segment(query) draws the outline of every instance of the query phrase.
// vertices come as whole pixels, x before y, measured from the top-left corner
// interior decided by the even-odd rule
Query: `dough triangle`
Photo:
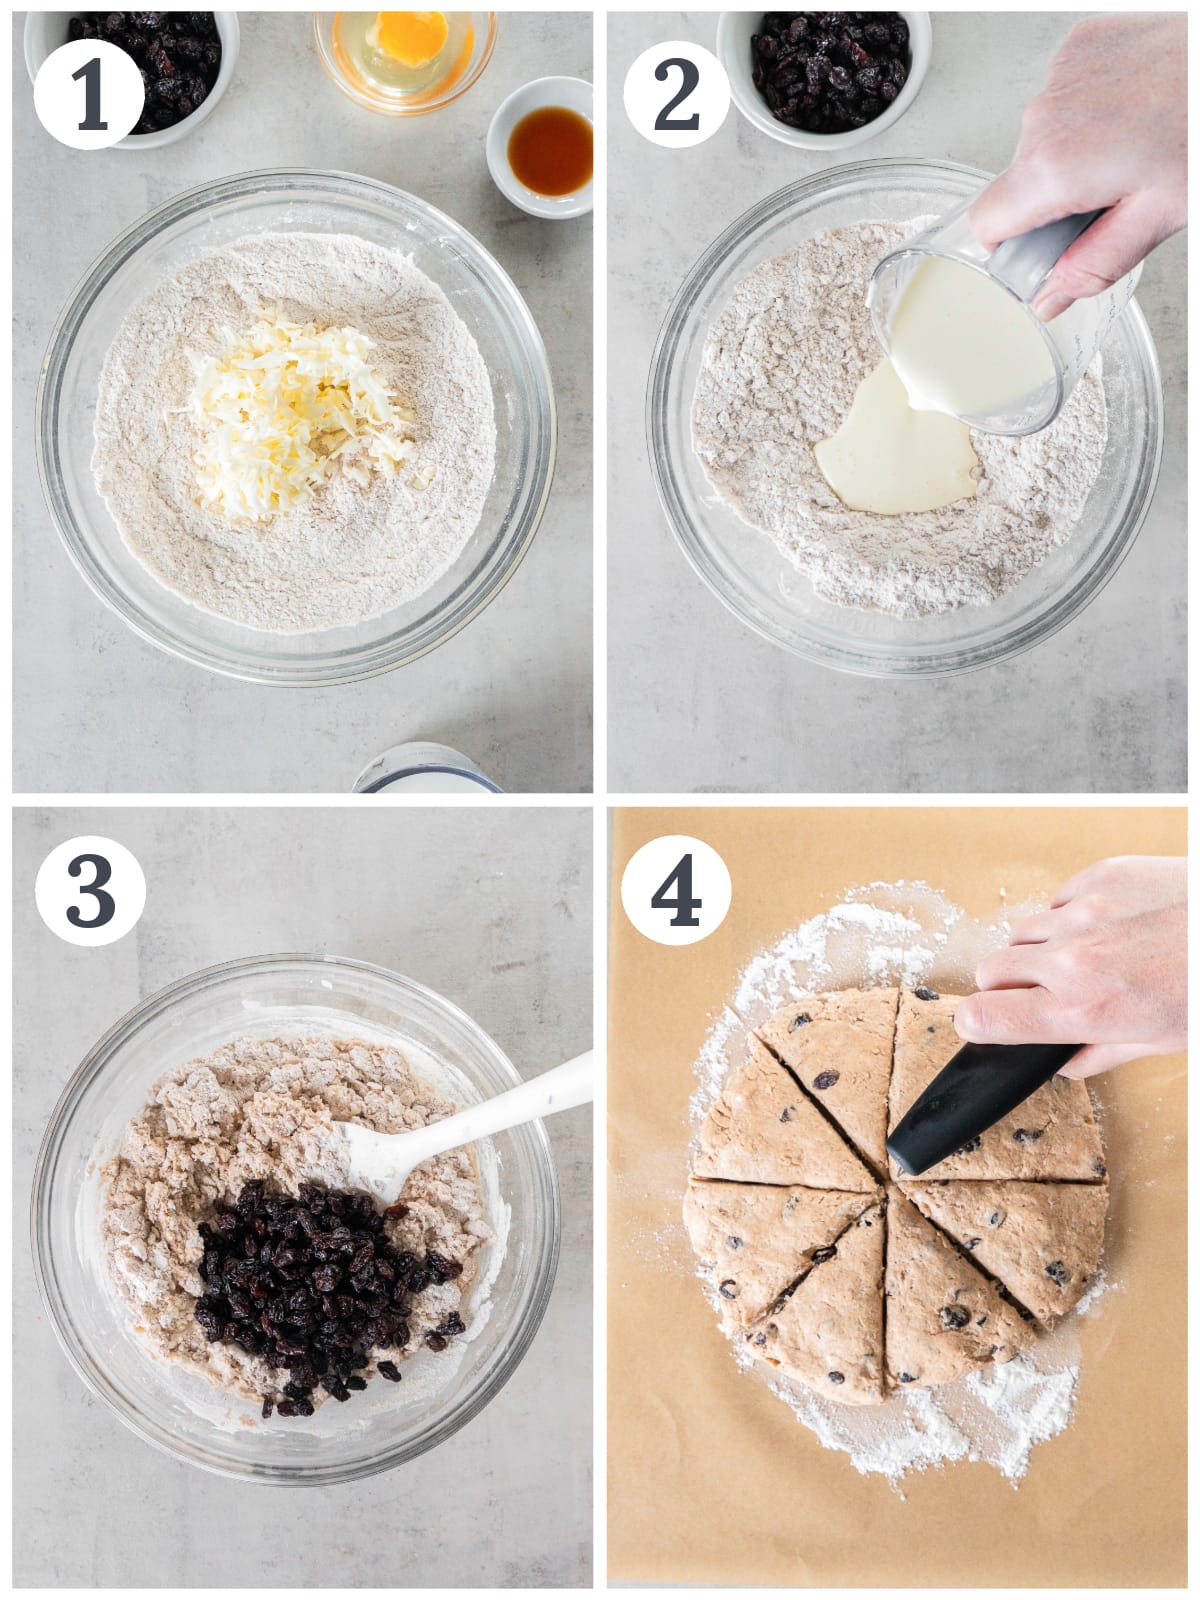
[[[1086,1083],[1056,1076],[967,1147],[920,1175],[923,1181],[954,1179],[1074,1180],[1095,1182],[1106,1175],[1102,1147]],[[889,1114],[889,1131],[894,1128],[925,1088],[962,1045],[951,1020],[958,997],[921,989],[900,992]],[[892,1178],[904,1178],[895,1163],[889,1164]]]
[[[694,1174],[702,1178],[871,1192],[879,1188],[875,1178],[766,1047],[751,1036],[747,1060],[727,1076],[720,1097],[708,1113],[700,1130]]]
[[[1016,1299],[1048,1326],[1076,1304],[1098,1272],[1108,1197],[1107,1185],[1016,1182],[931,1183],[908,1181],[904,1190],[926,1215],[953,1237],[987,1273],[999,1280]]]
[[[823,993],[782,1008],[756,1033],[777,1054],[826,1112],[839,1124],[852,1144],[882,1173],[887,1171],[888,1096],[899,991],[895,987]]]
[[[946,1383],[992,1360],[1008,1362],[1036,1336],[1036,1323],[1026,1321],[1002,1298],[994,1285],[930,1224],[898,1189],[889,1190],[886,1275],[886,1350],[888,1382],[898,1388]]]
[[[683,1212],[693,1247],[700,1261],[711,1268],[711,1282],[719,1294],[722,1324],[731,1335],[760,1316],[813,1264],[814,1255],[829,1247],[870,1203],[862,1193],[691,1180]]]
[[[836,1254],[816,1264],[783,1305],[768,1313],[745,1334],[749,1350],[759,1359],[800,1380],[823,1397],[850,1405],[878,1404],[884,1399],[882,1288],[884,1227],[881,1207],[873,1202],[835,1244]]]

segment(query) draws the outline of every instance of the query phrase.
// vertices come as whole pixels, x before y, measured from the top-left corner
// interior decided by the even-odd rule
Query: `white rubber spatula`
[[[437,1155],[534,1120],[589,1102],[593,1097],[593,1052],[589,1051],[498,1096],[419,1129],[397,1134],[381,1134],[352,1123],[334,1122],[346,1144],[350,1185],[369,1191],[386,1204],[395,1203],[413,1168]]]

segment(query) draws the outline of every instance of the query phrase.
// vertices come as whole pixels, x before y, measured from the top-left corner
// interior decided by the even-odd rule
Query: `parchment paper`
[[[1185,853],[1187,816],[1180,808],[751,808],[625,809],[614,813],[609,1063],[609,1577],[618,1582],[858,1586],[1181,1586],[1185,1584],[1186,1315],[1185,1062],[1181,1056],[1136,1063],[1094,1080],[1113,1186],[1106,1238],[1107,1277],[1118,1285],[1079,1326],[1081,1365],[1074,1418],[1062,1434],[1035,1448],[1028,1473],[1016,1488],[985,1463],[962,1462],[904,1478],[901,1497],[882,1477],[860,1475],[843,1455],[825,1449],[765,1387],[740,1371],[700,1287],[680,1218],[695,1057],[745,963],[788,930],[839,901],[850,886],[924,878],[972,915],[992,919],[1008,905],[1046,897],[1066,878],[1103,855]],[[619,879],[629,856],[651,837],[687,833],[712,843],[731,869],[734,899],[724,925],[697,946],[663,947],[636,933],[620,908]]]

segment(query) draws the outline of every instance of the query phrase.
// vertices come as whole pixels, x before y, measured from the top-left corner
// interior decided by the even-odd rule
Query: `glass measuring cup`
[[[413,742],[390,748],[370,763],[358,777],[353,792],[361,794],[376,794],[384,792],[428,793],[502,793],[500,787],[487,777],[470,758],[447,746],[429,742]]]
[[[985,412],[954,412],[971,429],[1002,435],[1021,435],[1039,431],[1053,421],[1132,296],[1140,273],[1140,266],[1099,295],[1076,302],[1049,323],[1042,322],[1030,308],[1037,293],[1066,249],[1101,213],[1091,212],[1060,219],[1006,241],[990,252],[975,237],[967,218],[974,195],[885,257],[876,266],[866,298],[877,337],[888,356],[892,356],[892,320],[915,274],[932,257],[958,263],[995,283],[1027,318],[1034,337],[1043,343],[1048,360],[1045,379],[1027,391]]]

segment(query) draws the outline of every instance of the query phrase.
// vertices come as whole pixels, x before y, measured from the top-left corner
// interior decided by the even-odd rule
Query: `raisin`
[[[812,1263],[815,1265],[820,1264],[836,1257],[837,1253],[837,1249],[835,1245],[823,1246],[812,1252]]]
[[[845,1381],[844,1374],[839,1371],[830,1371],[827,1375],[830,1382],[836,1385],[842,1385]]]
[[[915,1376],[906,1372],[901,1372],[899,1375],[899,1382],[903,1384],[909,1384],[916,1381]]]
[[[813,1080],[813,1087],[818,1090],[825,1090],[833,1087],[839,1081],[840,1075],[838,1071],[830,1069],[822,1072]]]
[[[966,1326],[970,1320],[970,1313],[966,1308],[953,1305],[941,1308],[939,1315],[943,1327],[949,1330],[957,1330]]]
[[[936,1000],[940,998],[938,992],[927,986],[921,986],[914,989],[913,993],[916,998],[926,1002]]]
[[[731,1235],[727,1237],[727,1247],[736,1251],[741,1249],[743,1245],[743,1240],[738,1236]]]
[[[257,1179],[245,1185],[232,1205],[217,1204],[212,1223],[200,1223],[201,1260],[199,1269],[207,1291],[195,1301],[195,1319],[209,1340],[228,1342],[287,1373],[278,1396],[264,1396],[264,1418],[314,1415],[317,1384],[342,1404],[367,1383],[354,1369],[367,1367],[369,1348],[408,1343],[409,1327],[406,1317],[412,1297],[431,1284],[442,1285],[462,1275],[463,1265],[431,1250],[423,1262],[410,1252],[395,1250],[387,1231],[388,1214],[379,1212],[367,1196],[324,1192],[305,1184],[297,1197],[271,1192]],[[449,1338],[466,1331],[460,1313],[451,1310],[425,1340],[432,1350],[444,1349]]]
[[[897,94],[884,92],[885,85],[894,85],[897,93],[908,72],[907,29],[899,13],[820,12],[816,13],[766,13],[751,40],[751,72],[755,86],[775,119],[808,132],[834,133],[865,124],[883,112]]]
[[[988,1221],[989,1227],[997,1227],[1001,1225],[1005,1218],[1006,1214],[1003,1210],[997,1209],[990,1214]]]
[[[963,1244],[964,1248],[971,1251],[975,1250],[981,1242],[980,1237],[970,1237],[963,1240]]]
[[[1070,1275],[1061,1260],[1056,1260],[1046,1265],[1045,1270],[1046,1275],[1059,1287],[1064,1287],[1070,1282]]]
[[[401,1382],[401,1374],[395,1363],[389,1360],[378,1362],[377,1369],[381,1376],[392,1382]]]
[[[1042,1137],[1044,1130],[1040,1129],[1031,1130],[1022,1128],[1018,1128],[1013,1131],[1012,1137],[1015,1142],[1022,1146],[1033,1144]]]
[[[1100,1158],[1095,1158],[1092,1163],[1092,1170],[1097,1176],[1102,1178],[1107,1176],[1107,1168],[1104,1162]]]
[[[779,1119],[780,1123],[788,1123],[791,1119],[792,1107],[786,1107],[780,1114]]]
[[[738,1291],[736,1281],[731,1279],[721,1281],[719,1288],[719,1293],[725,1298],[729,1300],[733,1300],[737,1298]]]
[[[954,1152],[955,1155],[968,1155],[974,1153],[979,1150],[981,1144],[981,1140],[979,1136],[973,1136]]]
[[[789,1032],[794,1032],[803,1026],[809,1025],[812,1019],[809,1014],[802,1013],[795,1016],[789,1025]]]

